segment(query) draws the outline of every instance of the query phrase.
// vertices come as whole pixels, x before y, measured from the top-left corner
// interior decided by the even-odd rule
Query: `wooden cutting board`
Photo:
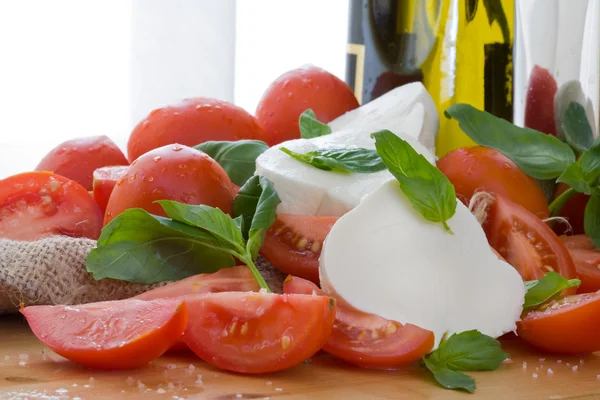
[[[534,351],[515,338],[503,340],[503,346],[511,355],[511,360],[495,372],[472,373],[478,383],[475,395],[441,389],[420,367],[409,367],[395,371],[376,371],[351,367],[325,354],[314,356],[311,361],[280,373],[257,376],[246,376],[223,372],[204,363],[192,354],[163,357],[143,369],[115,372],[105,372],[85,369],[67,361],[45,348],[34,336],[20,317],[0,317],[0,399],[27,399],[31,398],[58,399],[205,399],[222,400],[243,398],[250,399],[433,399],[600,399],[600,355],[590,355],[583,358],[548,356]]]

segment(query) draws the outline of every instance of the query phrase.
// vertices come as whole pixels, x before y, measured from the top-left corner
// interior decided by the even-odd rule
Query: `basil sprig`
[[[588,120],[585,109],[582,105],[576,102],[571,102],[565,112],[561,124],[564,134],[566,143],[579,153],[582,153],[591,148],[594,142],[593,132]]]
[[[476,330],[470,330],[450,336],[447,340],[442,341],[437,349],[422,359],[425,366],[432,372],[435,379],[445,388],[463,390],[473,393],[476,386],[473,378],[463,373],[462,371],[489,371],[496,370],[505,359],[509,357],[508,353],[503,351],[499,341]]]
[[[409,143],[397,136],[389,130],[383,130],[372,134],[375,139],[375,145],[378,153],[390,172],[399,182],[401,189],[416,210],[426,219],[433,222],[440,222],[447,231],[452,232],[447,222],[455,213],[457,201],[454,187],[444,175],[423,156],[415,151]]]
[[[548,272],[542,279],[524,282],[526,290],[525,299],[523,306],[524,309],[536,307],[546,302],[562,292],[565,289],[577,287],[582,283],[579,279],[570,279],[568,280],[561,275],[555,272]]]
[[[307,109],[300,115],[299,120],[299,127],[301,138],[309,139],[330,134],[332,130],[331,130],[330,126],[318,120],[313,110],[311,109]]]
[[[240,190],[234,201],[238,204],[234,219],[219,209],[203,205],[189,205],[170,200],[158,201],[169,218],[152,215],[141,209],[130,209],[119,215],[103,229],[96,248],[92,250],[87,259],[87,269],[95,279],[110,278],[132,282],[151,283],[167,280],[177,280],[203,272],[211,272],[234,265],[234,256],[248,266],[260,286],[270,290],[254,264],[267,230],[276,219],[275,209],[280,202],[271,182],[263,176],[254,176]],[[248,197],[256,198],[249,203]]]
[[[306,153],[298,153],[281,146],[280,150],[297,160],[322,170],[340,172],[371,173],[377,172],[386,169],[385,165],[376,151],[362,148],[346,149],[327,149],[311,151]]]

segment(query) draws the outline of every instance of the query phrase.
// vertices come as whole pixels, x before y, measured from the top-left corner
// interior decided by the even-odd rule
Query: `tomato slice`
[[[118,181],[125,176],[128,170],[129,166],[110,166],[97,169],[93,172],[93,195],[103,214],[104,214],[111,194]]]
[[[183,337],[186,344],[203,360],[222,369],[238,372],[255,374],[279,371],[299,364],[319,351],[331,333],[335,316],[335,300],[329,297],[288,294],[225,292],[190,297],[185,300],[190,310],[189,323]]]
[[[433,333],[410,324],[403,325],[397,322],[388,320],[372,314],[367,314],[338,303],[333,331],[327,342],[323,347],[323,350],[349,363],[363,367],[380,368],[393,368],[414,362],[424,356],[434,347],[434,337]],[[324,293],[314,283],[297,277],[288,276],[284,283],[284,293],[319,294]]]
[[[152,361],[160,356],[180,338],[186,327],[188,318],[187,306],[180,300],[162,300],[146,301],[134,299],[102,302],[73,306],[32,306],[23,308],[21,312],[26,318],[34,334],[48,347],[63,357],[87,367],[102,369],[123,369],[139,367]]]
[[[522,339],[536,347],[550,352],[574,354],[581,354],[593,352],[600,350],[600,297],[600,292],[587,293],[568,296],[552,301],[535,310],[528,312],[517,324],[517,333]]]
[[[318,260],[321,252],[322,244],[338,217],[318,216],[306,216],[286,214],[279,214],[276,221],[267,232],[261,253],[274,267],[285,273],[308,279],[316,283],[319,283]]]
[[[575,266],[568,251],[562,242],[549,226],[524,208],[501,196],[495,196],[494,200],[488,209],[488,217],[484,225],[485,231],[490,245],[510,264],[520,273],[524,280],[534,280],[543,277],[547,272],[556,271],[568,279],[576,278]],[[576,289],[569,289],[565,294],[574,294]]]
[[[596,249],[591,240],[585,235],[575,235],[573,236],[561,236],[560,238],[567,248],[575,264],[577,276],[581,280],[581,284],[577,290],[578,293],[586,293],[600,291],[600,250]]]
[[[76,182],[58,175],[48,172],[28,172],[9,177],[0,181],[0,237],[4,237],[18,240],[35,240],[48,235],[61,235],[97,239],[101,231],[103,216],[97,204],[85,188]]]

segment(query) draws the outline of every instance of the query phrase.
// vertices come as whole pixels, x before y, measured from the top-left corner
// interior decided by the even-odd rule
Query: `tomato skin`
[[[202,359],[208,363],[226,370],[251,374],[267,373],[283,370],[299,364],[319,351],[331,333],[335,316],[335,300],[325,296],[240,292],[222,292],[184,298],[190,310],[189,323],[183,337],[186,344]]]
[[[300,138],[300,134],[298,122],[300,115],[307,109],[312,109],[319,121],[327,123],[347,112],[360,106],[350,87],[334,75],[316,66],[308,65],[287,72],[280,76],[268,87],[260,101],[256,111],[256,117],[265,132],[267,143],[271,146],[288,140]]]
[[[47,346],[60,355],[83,366],[100,369],[126,369],[140,367],[156,359],[161,355],[179,339],[187,326],[188,312],[186,304],[181,300],[161,300],[147,301],[128,299],[73,306],[32,306],[23,308],[21,312],[26,318],[34,334]]]
[[[315,283],[319,282],[318,262],[323,242],[338,217],[314,216],[306,216],[286,214],[278,214],[277,220],[267,232],[261,253],[274,267],[283,272],[311,280]]]
[[[437,162],[437,166],[440,170],[451,182],[455,188],[457,196],[467,207],[471,198],[477,191],[484,191],[502,196],[524,207],[531,212],[541,218],[549,217],[549,212],[546,198],[541,188],[534,179],[528,176],[511,160],[497,150],[481,146],[460,148],[448,153]]]
[[[183,145],[173,144],[153,150],[145,154],[131,164],[125,176],[118,181],[112,193],[108,202],[104,221],[105,225],[127,209],[138,207],[156,215],[166,216],[161,206],[154,201],[159,200],[174,200],[189,204],[203,204],[219,208],[226,213],[231,213],[233,198],[233,186],[227,174],[220,165],[204,153]]]
[[[576,278],[575,265],[566,247],[549,226],[524,208],[500,196],[495,196],[494,200],[488,210],[488,217],[483,226],[490,245],[510,264],[517,269],[525,281],[539,279],[552,269],[568,279]],[[573,294],[576,289],[567,289],[564,294]]]
[[[385,369],[394,368],[411,363],[423,357],[434,347],[434,333],[409,324],[403,325],[372,314],[366,314],[338,302],[335,321],[332,333],[324,346],[323,350],[351,364],[363,367]],[[323,291],[313,283],[301,278],[289,276],[284,282],[283,293],[316,294],[322,295]]]
[[[582,235],[576,235],[574,236],[561,236],[560,238],[567,248],[575,264],[577,276],[581,281],[581,284],[577,290],[577,293],[590,293],[600,290],[600,269],[597,267],[600,266],[600,250],[596,249],[589,237]]]
[[[527,92],[524,125],[528,127],[544,133],[556,136],[556,126],[554,112],[554,99],[558,89],[557,83],[550,71],[535,64],[530,75],[530,79]]]
[[[118,181],[127,174],[128,166],[109,166],[107,167],[103,167],[98,169],[93,172],[93,196],[100,208],[103,214],[104,214],[111,194]]]
[[[35,169],[35,171],[49,171],[73,180],[84,186],[89,191],[93,190],[93,172],[97,169],[105,166],[114,165],[128,165],[129,163],[122,152],[115,143],[106,136],[98,136],[78,138],[66,141],[53,148],[40,162]]]
[[[223,141],[234,141],[244,139],[264,140],[264,133],[255,118],[243,109],[225,101],[201,97],[185,99],[178,103],[155,109],[135,127],[130,136],[127,147],[128,158],[131,162],[151,150],[167,145],[178,143],[192,147],[210,140]]]
[[[578,235],[585,233],[584,226],[584,218],[585,208],[590,197],[591,196],[580,193],[576,193],[569,199],[567,201],[561,210],[558,215],[568,220],[570,227],[570,231],[565,223],[555,223],[554,230],[558,235],[569,233],[569,234]],[[555,197],[557,197],[569,188],[569,186],[561,182],[557,186]]]
[[[600,350],[600,308],[600,293],[596,292],[568,296],[551,302],[539,309],[528,312],[517,324],[517,335],[530,344],[543,350],[554,353],[577,354],[591,353]]]
[[[98,206],[86,189],[76,182],[59,175],[48,172],[29,172],[11,176],[0,181],[0,237],[27,241],[36,240],[48,235],[62,235],[74,237],[85,237],[96,240],[99,236],[102,225],[102,214]]]

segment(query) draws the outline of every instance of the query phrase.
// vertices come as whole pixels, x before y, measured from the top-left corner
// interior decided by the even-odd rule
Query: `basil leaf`
[[[362,148],[350,149],[341,149],[319,150],[312,151],[305,153],[298,153],[290,150],[282,146],[280,150],[297,160],[305,163],[319,169],[327,171],[364,173],[374,173],[385,169],[385,165],[376,151]]]
[[[424,359],[425,366],[432,372],[435,379],[439,383],[446,389],[461,389],[473,393],[475,389],[475,382],[473,378],[459,371],[455,371],[432,363],[427,359]]]
[[[568,166],[566,170],[560,176],[557,180],[557,182],[563,182],[567,184],[577,191],[588,195],[592,193],[594,186],[597,186],[597,182],[600,177],[600,146],[592,146],[589,150],[585,151],[577,161]]]
[[[253,176],[239,191],[234,200],[233,208],[236,218],[241,218],[241,223],[242,233],[247,241],[246,247],[253,260],[255,260],[262,245],[267,231],[275,221],[277,216],[276,210],[281,201],[272,183],[265,176]]]
[[[600,248],[600,195],[595,192],[589,199],[585,208],[584,219],[584,226],[585,234],[591,239],[594,244],[596,248]]]
[[[540,279],[538,280],[528,281],[524,283],[526,288],[525,300],[523,308],[529,308],[539,306],[561,292],[563,290],[568,288],[577,287],[582,283],[579,279],[572,279],[568,280],[561,275],[555,272],[549,272]]]
[[[244,254],[245,243],[240,229],[236,222],[228,215],[219,209],[204,205],[191,205],[169,200],[159,200],[158,202],[162,207],[168,216],[175,221],[186,224],[204,231],[210,235],[220,246],[238,257]]]
[[[375,145],[378,152],[389,171],[394,175],[399,182],[402,190],[416,210],[426,219],[433,222],[441,222],[446,231],[451,231],[446,222],[454,215],[457,203],[454,187],[444,175],[424,157],[416,152],[411,145],[388,130],[383,130],[372,134],[376,141]]]
[[[594,144],[594,136],[586,114],[585,108],[580,104],[576,102],[571,102],[565,112],[561,123],[566,142],[573,148],[580,153],[582,153],[589,149]]]
[[[453,118],[457,120],[462,130],[477,144],[498,150],[514,161],[527,175],[537,179],[554,179],[563,173],[567,167],[575,161],[575,155],[570,147],[553,136],[549,135],[527,128],[518,127],[503,119],[465,104],[456,104],[445,111],[446,118]]]
[[[299,126],[301,137],[305,139],[309,139],[326,135],[330,134],[331,130],[330,126],[318,120],[313,110],[311,109],[307,109],[300,115],[299,120]]]
[[[232,182],[241,187],[255,173],[256,161],[257,157],[269,148],[267,144],[261,141],[255,140],[241,140],[237,141],[209,141],[193,147],[207,154],[223,167],[229,176]]]
[[[168,280],[178,280],[200,273],[218,271],[220,268],[234,266],[234,259],[229,254],[219,249],[212,237],[201,230],[161,217],[152,215],[141,209],[136,208],[127,210],[115,218],[104,227],[95,247],[87,257],[87,271],[97,280],[108,278],[148,284]]]

